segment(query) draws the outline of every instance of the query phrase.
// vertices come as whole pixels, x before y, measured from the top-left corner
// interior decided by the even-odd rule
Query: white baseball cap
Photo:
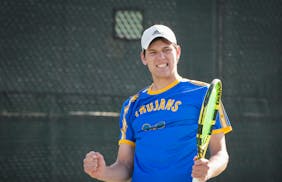
[[[146,50],[149,46],[152,41],[156,38],[158,37],[162,37],[166,39],[172,43],[178,44],[174,33],[169,27],[162,25],[153,25],[144,31],[142,36],[141,39],[141,46],[143,50]]]

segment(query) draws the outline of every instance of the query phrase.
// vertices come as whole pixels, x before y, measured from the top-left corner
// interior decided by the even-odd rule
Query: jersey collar
[[[154,90],[153,92],[152,87],[152,85],[149,87],[147,93],[150,95],[155,95],[160,94],[170,89],[179,83],[181,79],[176,79],[176,80],[165,87],[159,90]]]

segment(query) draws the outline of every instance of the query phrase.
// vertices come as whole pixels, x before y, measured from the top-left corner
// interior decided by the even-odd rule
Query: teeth
[[[157,67],[162,68],[166,67],[168,65],[166,64],[159,64],[161,65],[157,65]]]

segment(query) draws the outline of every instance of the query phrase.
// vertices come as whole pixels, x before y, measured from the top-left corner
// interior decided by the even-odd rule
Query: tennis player
[[[177,67],[181,53],[181,49],[177,42],[175,35],[169,27],[162,25],[153,25],[144,31],[141,40],[142,51],[140,55],[143,64],[148,67],[152,77],[153,83],[149,86],[143,89],[124,102],[120,116],[120,133],[119,148],[116,162],[111,165],[106,165],[103,155],[98,152],[92,151],[87,154],[84,160],[84,171],[90,176],[102,181],[121,181],[132,180],[132,182],[188,182],[192,181],[192,177],[197,178],[201,181],[205,181],[218,175],[224,171],[228,163],[229,156],[226,147],[225,138],[225,134],[232,130],[228,117],[221,103],[212,134],[209,147],[210,154],[208,159],[195,159],[197,153],[196,140],[198,121],[201,105],[208,87],[206,83],[191,80],[183,78],[178,74]]]

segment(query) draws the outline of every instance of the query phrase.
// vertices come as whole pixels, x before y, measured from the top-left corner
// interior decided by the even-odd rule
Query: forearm
[[[229,156],[227,152],[225,151],[219,151],[219,152],[212,156],[211,157],[209,160],[208,164],[209,168],[208,175],[208,179],[218,176],[221,173],[226,169],[229,159]]]
[[[116,162],[110,166],[106,167],[103,177],[100,180],[108,182],[123,182],[129,179],[130,179],[132,171],[131,167],[121,162],[117,162],[119,161]]]

